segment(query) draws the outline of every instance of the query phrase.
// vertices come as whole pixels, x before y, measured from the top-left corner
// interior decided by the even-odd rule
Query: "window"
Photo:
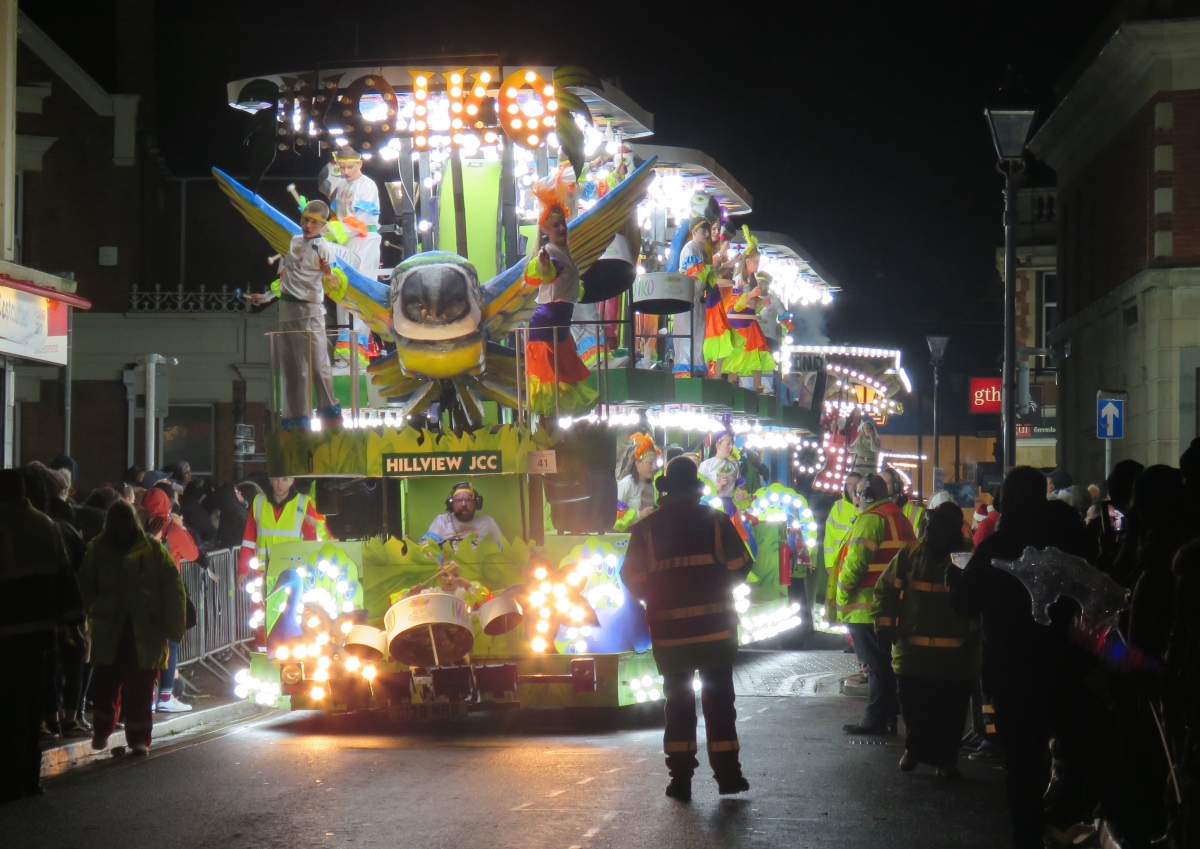
[[[1046,348],[1050,347],[1049,336],[1056,327],[1058,322],[1059,285],[1057,272],[1043,272],[1041,276],[1040,309],[1040,330],[1038,340],[1038,347]],[[1041,365],[1044,369],[1047,365],[1046,360],[1043,356]]]
[[[167,416],[164,421],[162,455],[164,468],[183,460],[189,462],[194,477],[211,476],[215,473],[214,439],[214,404],[171,404]]]
[[[1136,304],[1134,304],[1123,309],[1122,315],[1124,327],[1130,327],[1138,323],[1138,308]]]

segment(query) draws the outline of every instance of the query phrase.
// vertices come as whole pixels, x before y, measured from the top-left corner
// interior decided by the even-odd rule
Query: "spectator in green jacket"
[[[124,718],[127,740],[133,754],[147,755],[151,739],[153,685],[168,660],[168,641],[181,641],[186,626],[185,591],[180,574],[163,543],[143,531],[133,507],[122,499],[110,505],[102,534],[90,545],[79,574],[80,588],[87,611],[92,635],[94,749],[104,749],[120,714]]]
[[[960,776],[956,765],[973,685],[980,673],[982,660],[978,620],[960,617],[951,607],[946,573],[953,568],[950,553],[968,548],[962,535],[963,513],[954,503],[944,503],[928,512],[924,539],[901,550],[891,562],[877,584],[872,612],[877,631],[892,635],[894,669],[898,678],[900,705],[907,732],[906,747],[899,769],[911,772],[920,762],[935,766],[938,777],[953,778]]]

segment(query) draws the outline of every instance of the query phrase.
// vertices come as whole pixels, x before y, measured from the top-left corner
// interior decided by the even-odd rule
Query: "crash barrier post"
[[[187,666],[197,664],[223,679],[232,680],[235,670],[229,666],[238,659],[249,661],[248,644],[253,635],[248,623],[249,613],[249,596],[237,588],[237,549],[220,549],[207,553],[207,568],[189,560],[181,565],[182,577],[190,599],[196,609],[196,625],[186,632],[180,646],[177,668],[181,670]],[[196,689],[180,675],[181,685],[190,690]]]

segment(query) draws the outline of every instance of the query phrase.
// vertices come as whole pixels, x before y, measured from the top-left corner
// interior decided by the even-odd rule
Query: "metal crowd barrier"
[[[248,645],[253,635],[248,623],[250,602],[248,594],[237,589],[237,549],[219,549],[208,553],[208,568],[190,560],[181,565],[182,577],[190,599],[196,608],[197,624],[186,632],[180,646],[177,669],[196,664],[222,678],[231,681],[235,672],[229,665],[238,660],[249,661]],[[188,689],[193,689],[182,675],[178,680]]]

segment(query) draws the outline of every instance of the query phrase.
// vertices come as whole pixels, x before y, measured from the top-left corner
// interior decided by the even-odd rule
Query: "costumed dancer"
[[[490,598],[492,592],[479,583],[463,578],[460,565],[454,561],[449,561],[428,581],[413,587],[400,597],[409,597],[425,594],[442,594],[454,596],[473,608]]]
[[[639,432],[633,434],[622,460],[618,482],[617,501],[617,520],[613,529],[619,532],[624,532],[638,521],[655,510],[654,480],[661,464],[662,453],[649,435]]]
[[[525,283],[539,287],[536,310],[530,322],[529,340],[526,351],[529,403],[532,411],[543,416],[591,409],[599,395],[587,382],[591,372],[579,357],[571,330],[572,313],[580,295],[580,277],[568,247],[568,218],[571,187],[560,170],[556,176],[536,183],[532,190],[543,207],[538,224],[538,236],[525,269]]]
[[[765,293],[756,276],[761,258],[757,238],[752,235],[748,227],[742,225],[747,245],[741,257],[741,275],[728,316],[731,327],[743,340],[745,347],[729,357],[725,364],[725,371],[744,377],[751,376],[753,381],[752,388],[755,393],[762,391],[762,373],[772,374],[775,366],[775,360],[757,319],[757,306]]]
[[[701,327],[694,327],[696,316],[700,314],[704,293],[704,283],[710,270],[708,250],[710,240],[711,224],[704,216],[694,216],[690,222],[691,239],[683,246],[679,256],[679,272],[691,276],[694,286],[692,310],[673,315],[674,376],[680,378],[691,377],[701,366],[703,355]]]
[[[739,353],[744,344],[741,337],[733,331],[728,318],[731,304],[730,294],[734,288],[732,274],[737,262],[725,260],[725,243],[722,230],[719,224],[710,228],[710,264],[705,282],[705,327],[703,353],[706,364],[713,378],[722,379],[725,360]]]
[[[362,154],[348,146],[337,149],[333,160],[322,171],[319,187],[330,200],[330,206],[337,219],[330,227],[336,241],[342,244],[358,258],[357,269],[370,279],[376,279],[380,263],[382,239],[378,231],[380,200],[378,188],[374,180],[362,174]],[[345,307],[337,306],[337,318],[339,326],[352,323],[358,335],[359,355],[363,364],[367,363],[370,334],[364,323],[358,318],[351,319]],[[349,330],[340,330],[334,352],[340,361],[349,357]]]
[[[346,251],[323,238],[322,231],[328,223],[330,211],[326,202],[315,200],[305,204],[300,221],[302,233],[292,237],[288,252],[283,259],[280,278],[268,293],[250,295],[248,300],[255,305],[266,304],[278,297],[281,335],[278,344],[282,367],[283,399],[280,426],[285,430],[301,430],[309,428],[312,411],[309,401],[309,384],[313,384],[318,414],[325,426],[340,426],[341,408],[334,395],[330,357],[326,337],[324,297],[326,281],[333,278],[332,266],[335,259],[345,257]]]
[[[757,556],[757,545],[752,533],[745,525],[734,501],[734,493],[741,482],[737,453],[732,432],[725,431],[716,438],[713,456],[699,464],[698,471],[699,475],[710,483],[714,490],[715,497],[720,500],[722,510],[728,515],[754,557]]]

